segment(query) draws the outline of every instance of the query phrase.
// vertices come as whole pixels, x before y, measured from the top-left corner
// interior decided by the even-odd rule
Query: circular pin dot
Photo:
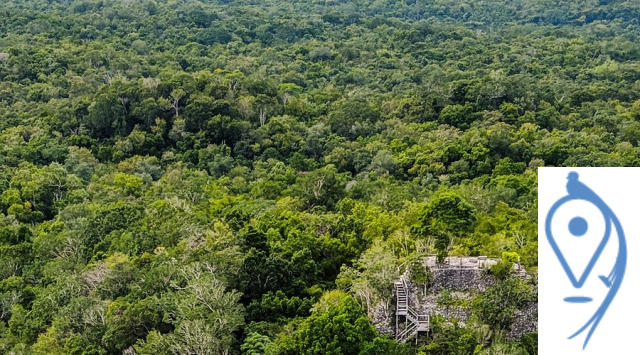
[[[580,217],[574,217],[569,223],[569,230],[571,234],[577,237],[583,236],[587,231],[588,229],[588,224],[586,220],[584,218]]]

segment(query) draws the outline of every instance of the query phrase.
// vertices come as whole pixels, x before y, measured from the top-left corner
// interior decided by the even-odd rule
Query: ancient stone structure
[[[436,256],[429,256],[424,259],[424,264],[429,270],[433,278],[427,291],[425,285],[415,285],[410,282],[407,270],[394,285],[396,293],[396,322],[394,328],[377,322],[376,326],[383,333],[393,333],[398,341],[404,342],[413,336],[429,330],[429,317],[439,315],[450,319],[455,318],[463,325],[471,316],[470,303],[477,295],[496,283],[495,277],[486,271],[500,260],[483,257],[448,257],[441,263],[436,263]],[[512,325],[508,337],[517,338],[529,332],[537,331],[537,304],[532,304],[525,309],[517,311],[516,322]],[[521,266],[516,264],[513,269],[516,276],[525,279],[532,278]],[[423,320],[422,324],[418,323],[419,319]]]

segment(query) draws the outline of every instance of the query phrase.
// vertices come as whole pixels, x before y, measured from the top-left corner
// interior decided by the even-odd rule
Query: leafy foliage
[[[301,323],[293,333],[278,339],[274,344],[274,350],[270,350],[276,354],[376,354],[386,348],[393,349],[399,347],[378,336],[366,315],[355,299],[347,296],[335,303],[329,305],[327,309],[322,309],[315,312],[307,319]]]
[[[0,353],[85,354],[217,354],[262,353],[272,349],[301,353],[329,352],[402,354],[406,349],[376,334],[366,319],[378,308],[388,317],[393,282],[402,268],[430,252],[445,255],[518,255],[518,260],[506,260],[496,272],[503,281],[478,299],[473,313],[494,330],[509,328],[515,309],[532,300],[526,286],[508,278],[509,263],[518,262],[534,273],[537,267],[537,168],[543,166],[635,166],[639,164],[640,120],[637,2],[579,0],[570,2],[506,0],[463,3],[451,1],[231,1],[78,1],[8,0],[3,2],[0,43]],[[514,350],[536,353],[532,334],[518,341],[476,341],[470,329],[441,322],[424,351],[437,354]],[[428,279],[427,271],[413,276]]]
[[[515,311],[522,308],[528,304],[537,300],[537,294],[530,285],[518,278],[509,278],[496,284],[496,285],[480,295],[474,302],[473,307],[480,320],[493,328],[500,330],[508,329],[515,320]]]

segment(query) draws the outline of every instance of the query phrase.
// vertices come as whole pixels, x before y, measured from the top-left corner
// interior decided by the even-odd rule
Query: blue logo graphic
[[[619,290],[626,270],[627,254],[626,242],[621,224],[613,212],[597,194],[579,180],[577,172],[571,172],[568,176],[567,190],[568,195],[559,199],[550,209],[546,218],[545,227],[547,238],[554,252],[573,286],[578,289],[582,287],[600,256],[610,238],[612,224],[615,229],[619,240],[619,251],[614,267],[608,276],[599,276],[599,278],[609,290],[604,300],[595,313],[582,328],[568,338],[572,339],[590,327],[589,331],[583,346],[583,350],[587,345],[593,333]],[[551,224],[555,212],[565,203],[574,200],[583,200],[591,203],[597,207],[604,217],[606,225],[604,235],[594,254],[588,264],[582,275],[575,275],[569,267],[565,258],[558,246],[552,233]],[[573,236],[580,237],[586,233],[589,227],[588,221],[581,217],[575,217],[569,222],[568,229]],[[582,303],[591,302],[592,298],[581,296],[564,298],[564,302],[575,303]]]

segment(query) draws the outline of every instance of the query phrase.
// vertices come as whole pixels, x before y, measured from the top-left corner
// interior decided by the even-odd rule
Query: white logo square
[[[639,283],[640,267],[637,256],[640,252],[640,209],[636,206],[640,200],[640,168],[546,168],[538,168],[539,278],[539,353],[544,354],[639,354],[635,322],[640,319]]]

